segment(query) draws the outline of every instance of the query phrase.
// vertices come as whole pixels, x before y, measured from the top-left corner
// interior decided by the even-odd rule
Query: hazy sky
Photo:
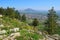
[[[19,9],[23,9],[30,8],[37,10],[47,10],[51,8],[53,5],[55,9],[56,10],[60,10],[60,0],[0,0],[0,7],[4,7],[5,8],[9,6],[10,7],[14,7],[19,10]]]

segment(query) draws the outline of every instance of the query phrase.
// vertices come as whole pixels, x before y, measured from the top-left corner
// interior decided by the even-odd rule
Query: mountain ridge
[[[30,8],[26,8],[28,9],[20,10],[18,11],[22,14],[38,14],[43,15],[47,15],[48,11],[49,10],[35,10]],[[60,16],[60,10],[55,10],[57,15]]]

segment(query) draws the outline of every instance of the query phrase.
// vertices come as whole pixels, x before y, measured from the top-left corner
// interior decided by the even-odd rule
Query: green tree
[[[15,18],[19,20],[20,20],[21,16],[19,12],[17,11],[19,10],[15,10],[15,8],[6,7],[8,8],[6,9],[5,10],[5,16],[9,16],[11,18]]]
[[[21,16],[19,11],[17,10],[14,9],[16,8],[9,8],[11,7],[4,8],[0,7],[0,14],[5,15],[3,16],[7,16],[11,18],[15,18],[19,20],[21,19]]]
[[[4,14],[5,10],[1,7],[0,8],[0,14]]]
[[[13,18],[15,17],[15,12],[14,8],[11,8],[7,7],[6,12],[6,14],[5,15],[10,17]]]
[[[23,14],[21,20],[21,21],[26,22],[26,18],[25,14]]]
[[[21,20],[21,18],[20,11],[19,13],[17,9],[15,13],[15,18]]]
[[[35,18],[32,23],[32,25],[35,26],[33,27],[38,26],[39,22],[37,18]]]
[[[45,21],[46,31],[50,34],[54,34],[55,32],[56,27],[57,29],[57,22],[56,24],[57,20],[56,10],[55,12],[54,8],[53,6],[51,10],[50,8],[48,15],[46,16],[48,17],[46,23]]]

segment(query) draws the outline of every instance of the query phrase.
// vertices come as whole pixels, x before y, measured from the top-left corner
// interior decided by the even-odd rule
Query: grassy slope
[[[30,38],[33,38],[33,40],[38,40],[40,37],[42,40],[43,36],[35,32],[33,32],[34,30],[33,27],[28,25],[28,24],[20,21],[16,19],[12,19],[8,17],[2,17],[4,18],[0,18],[1,19],[3,20],[0,20],[0,24],[4,25],[4,27],[1,27],[1,30],[7,30],[6,36],[7,35],[9,35],[13,32],[10,33],[9,29],[18,28],[21,30],[19,31],[21,35],[22,36],[15,38],[18,40],[30,40]],[[33,30],[33,31],[29,32],[28,30]],[[26,38],[25,39],[25,37],[26,37]]]

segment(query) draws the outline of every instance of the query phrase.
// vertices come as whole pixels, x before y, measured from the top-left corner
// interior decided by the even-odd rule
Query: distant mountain
[[[24,11],[30,12],[37,11],[30,8],[25,9]]]
[[[29,8],[28,9],[20,10],[19,12],[22,14],[26,14],[26,15],[28,19],[37,18],[41,21],[44,21],[47,17],[48,9],[47,11],[45,10],[36,10]],[[60,18],[60,10],[59,10],[55,12],[57,13],[57,14]]]
[[[45,10],[36,10],[29,8],[26,9],[18,11],[23,14],[23,13],[28,14],[42,14],[46,15],[47,13],[47,11]]]
[[[34,10],[30,8],[26,8],[28,9],[21,10],[20,12],[25,13],[34,13],[38,11],[36,10]]]
[[[42,15],[47,15],[48,11],[49,10],[45,11],[47,10],[36,10],[29,8],[26,9],[18,11],[22,14],[24,13],[27,14],[31,14]],[[60,15],[60,10],[57,10],[56,12],[59,17]]]

